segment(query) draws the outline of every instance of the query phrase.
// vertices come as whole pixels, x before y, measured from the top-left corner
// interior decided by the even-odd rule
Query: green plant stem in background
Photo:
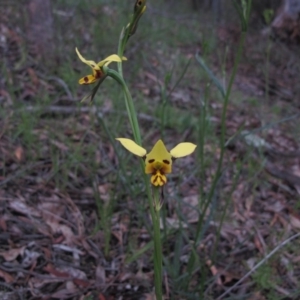
[[[238,66],[239,65],[245,41],[247,31],[242,31],[234,63],[233,70],[231,74],[229,82],[224,98],[222,114],[221,119],[221,125],[220,148],[220,157],[218,161],[217,169],[214,177],[212,185],[209,192],[208,197],[203,209],[197,226],[196,235],[196,246],[201,238],[200,233],[205,215],[205,213],[212,199],[215,192],[216,187],[222,172],[222,168],[225,150],[226,128],[226,119],[227,109],[230,97],[232,87],[236,74]]]
[[[265,79],[265,95],[267,103],[268,103],[269,97],[269,73],[270,57],[270,53],[272,44],[271,39],[269,34],[268,36],[266,54],[266,60]],[[271,21],[274,14],[274,11],[271,9],[266,9],[263,11],[263,15],[266,23],[269,27],[271,25]],[[262,113],[261,116],[262,118]]]
[[[108,257],[109,253],[110,240],[111,236],[111,212],[113,207],[112,200],[113,199],[109,199],[108,203],[104,203],[103,198],[102,200],[98,189],[98,182],[94,188],[94,194],[96,202],[97,210],[99,219],[99,223],[96,226],[93,234],[95,234],[99,229],[99,227],[103,230],[104,234],[104,253],[105,257]]]
[[[219,225],[217,229],[216,236],[215,244],[212,253],[212,261],[215,261],[218,245],[220,238],[222,226],[223,222],[224,222],[227,210],[231,202],[230,200],[233,193],[236,189],[242,166],[242,164],[237,165],[237,173],[234,177],[232,186],[225,202],[225,206],[222,213],[221,214]]]
[[[272,44],[272,43],[269,37],[268,36],[268,41],[266,53],[266,62],[265,79],[265,95],[267,103],[268,103],[269,97],[269,71],[270,59],[270,55]]]
[[[205,141],[207,126],[207,121],[208,99],[208,93],[210,85],[209,84],[205,87],[204,100],[201,104],[199,134],[199,140],[198,155],[200,162],[200,178],[201,182],[200,187],[200,196],[199,207],[200,211],[202,211],[202,207],[203,205],[201,200],[204,199],[204,193],[205,171],[205,158],[204,153]]]
[[[162,248],[161,244],[160,227],[160,210],[161,206],[159,193],[160,189],[159,187],[153,187],[153,197],[152,210],[154,210],[154,214],[152,219],[154,232],[154,258],[155,286],[156,299],[161,300],[162,298]]]

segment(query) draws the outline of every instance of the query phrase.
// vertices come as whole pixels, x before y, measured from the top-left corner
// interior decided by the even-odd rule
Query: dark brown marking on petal
[[[153,180],[154,184],[157,180],[158,179],[158,175],[156,175],[154,181]]]
[[[163,160],[164,163],[168,165],[170,164],[170,161],[165,159],[166,160]]]
[[[153,163],[155,160],[156,159],[151,159],[147,162],[149,163]]]
[[[98,78],[102,77],[102,72],[100,70],[96,70],[96,72],[95,77]]]
[[[84,80],[87,84],[89,80],[88,77],[84,77]]]
[[[96,66],[94,64],[90,64],[92,65],[90,66],[94,68]]]

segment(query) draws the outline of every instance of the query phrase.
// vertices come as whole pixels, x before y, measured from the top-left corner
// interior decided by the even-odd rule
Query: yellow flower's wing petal
[[[104,66],[102,65],[107,65],[112,62],[120,62],[122,61],[120,57],[118,55],[114,54],[112,55],[111,55],[107,57],[103,60],[97,63],[99,64],[96,64],[100,67]]]
[[[91,60],[87,60],[82,56],[77,48],[77,46],[75,49],[78,56],[82,62],[88,65],[93,69],[100,70],[99,66],[93,61]]]
[[[79,84],[90,84],[94,83],[97,79],[94,75],[88,75],[84,77],[79,80]]]
[[[194,151],[197,146],[195,144],[189,143],[180,143],[170,151],[171,156],[175,158],[178,158],[183,157],[189,155],[194,152]]]
[[[147,154],[145,164],[146,162],[145,171],[147,174],[151,173],[158,168],[163,170],[165,174],[166,173],[170,173],[171,172],[172,160],[171,154],[168,152],[164,144],[160,139],[154,146],[152,150]]]
[[[138,145],[133,141],[129,139],[125,138],[116,138],[116,140],[120,141],[120,142],[123,146],[124,147],[129,151],[134,154],[141,157],[145,156],[147,152],[145,149]]]

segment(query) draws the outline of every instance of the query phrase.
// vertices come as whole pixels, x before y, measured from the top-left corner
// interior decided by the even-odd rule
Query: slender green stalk
[[[156,296],[158,300],[162,298],[162,251],[160,231],[160,216],[159,189],[154,187],[153,192],[153,196],[152,198],[149,181],[149,177],[145,173],[145,166],[143,161],[141,159],[141,168],[144,175],[144,179],[151,216],[153,224],[154,252],[154,268],[155,286]],[[129,119],[134,136],[135,142],[141,146],[141,138],[139,126],[132,98],[128,88],[123,78],[119,73],[113,70],[108,70],[107,74],[116,79],[122,86],[124,92],[124,96]]]
[[[154,252],[154,266],[155,288],[156,296],[157,300],[162,299],[162,251],[160,231],[160,211],[158,208],[160,207],[159,200],[159,192],[158,188],[154,188],[153,193],[153,199],[152,197],[149,184],[149,179],[144,170],[145,166],[143,161],[141,161],[141,168],[144,175],[144,179],[150,210],[152,220],[153,224]],[[113,70],[108,70],[108,74],[112,77],[116,79],[122,86],[124,92],[124,96],[129,119],[133,133],[135,141],[137,144],[141,145],[141,138],[139,126],[132,98],[128,88],[123,78],[120,73]]]
[[[222,172],[222,168],[225,151],[226,128],[226,119],[227,109],[230,97],[232,87],[236,74],[237,70],[241,57],[247,31],[242,31],[237,51],[237,54],[234,63],[233,70],[231,74],[228,86],[225,94],[222,113],[221,120],[221,126],[220,149],[220,159],[219,157],[217,168],[212,185],[209,192],[207,200],[205,204],[197,226],[196,235],[196,246],[199,242],[201,229],[206,210],[207,210],[215,192],[216,187]]]
[[[223,222],[224,222],[227,210],[231,202],[230,200],[233,193],[236,189],[236,188],[240,174],[242,164],[236,167],[238,167],[237,174],[234,176],[233,183],[228,196],[225,202],[225,206],[222,213],[221,212],[221,216],[218,228],[217,229],[215,243],[212,253],[212,261],[215,261],[218,245],[221,233],[221,230]]]
[[[141,168],[144,175],[144,179],[147,195],[153,226],[154,254],[154,279],[156,298],[158,300],[162,300],[162,251],[160,229],[160,207],[159,188],[153,188],[153,197],[152,197],[149,180],[148,176],[145,173],[145,166],[143,161],[141,161]],[[141,138],[140,129],[132,97],[124,79],[123,75],[122,62],[118,63],[118,72],[113,70],[109,69],[107,75],[108,75],[116,79],[121,85],[123,89],[126,108],[127,110],[128,116],[133,133],[135,142],[141,146]],[[118,56],[123,57],[126,44],[128,40],[130,31],[129,27],[122,30],[119,40],[118,49]]]
[[[141,136],[138,121],[133,102],[131,95],[125,82],[124,80],[123,82],[123,88],[124,90],[126,107],[129,115],[130,115],[130,120],[134,136],[135,140],[137,143],[137,144],[141,145]]]
[[[268,103],[269,97],[269,73],[270,57],[271,47],[272,45],[270,36],[269,34],[267,42],[266,57],[265,77],[265,95],[267,103]],[[274,12],[272,9],[265,9],[263,12],[263,14],[265,21],[268,26],[270,26],[271,22]],[[262,115],[261,116],[262,118]]]
[[[111,76],[113,78],[120,83],[123,89],[125,102],[126,107],[130,123],[133,133],[135,141],[137,144],[141,145],[141,137],[137,116],[132,97],[128,88],[123,78],[120,74],[120,73],[114,70],[110,69],[107,70],[107,75]]]
[[[160,188],[158,187],[153,187],[153,200],[152,207],[154,207],[154,215],[152,219],[154,232],[154,265],[155,279],[154,277],[155,285],[156,300],[161,300],[162,298],[162,248],[161,244],[160,227],[160,208],[161,206],[159,194]]]
[[[124,41],[127,37],[127,35],[125,36],[126,33],[123,27],[121,34],[120,35],[118,47],[118,55],[119,57],[123,57],[125,48]],[[122,62],[118,62],[118,72],[123,79],[123,73]]]
[[[265,79],[265,95],[267,103],[268,103],[269,97],[269,74],[270,58],[271,46],[272,46],[270,38],[268,38],[267,52],[266,55],[266,62]]]
[[[151,216],[153,224],[154,253],[154,278],[156,298],[158,300],[162,300],[162,251],[160,231],[160,207],[159,188],[153,188],[153,196],[152,198],[150,187],[149,180],[148,176],[144,172],[145,165],[143,161],[141,161],[141,168],[144,175],[144,179]],[[122,86],[124,94],[125,103],[130,123],[133,133],[135,141],[137,144],[141,145],[141,135],[136,112],[134,106],[133,100],[129,90],[125,82],[123,75],[122,62],[118,63],[118,73],[110,69],[110,76],[114,77]],[[131,22],[129,28],[128,26],[122,30],[119,41],[118,50],[118,56],[123,57],[125,48],[129,37],[132,30],[132,25],[136,26],[138,19],[134,24]]]
[[[205,171],[205,163],[204,150],[206,134],[207,126],[207,115],[208,99],[209,85],[207,85],[205,89],[204,97],[204,101],[201,104],[200,118],[199,139],[198,156],[200,160],[200,180],[201,180],[200,191],[199,208],[201,212],[203,204],[201,200],[204,199],[204,193]]]

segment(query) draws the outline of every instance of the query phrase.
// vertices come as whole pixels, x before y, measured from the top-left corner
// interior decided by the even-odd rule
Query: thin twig
[[[86,113],[88,112],[96,114],[100,117],[108,113],[120,113],[125,115],[127,113],[109,109],[102,109],[102,110],[95,106],[84,106],[80,107],[74,106],[67,106],[53,105],[51,106],[31,106],[21,107],[20,111],[25,109],[27,111],[34,112],[41,111],[47,113],[55,113],[66,114],[70,114],[78,112],[82,113]],[[138,118],[145,121],[158,122],[160,121],[156,118],[143,113],[139,113],[141,114],[138,114]]]
[[[297,233],[284,241],[276,247],[263,259],[257,264],[247,273],[238,281],[220,296],[215,300],[219,300],[223,299],[223,297],[227,295],[235,288],[239,285],[247,278],[253,273],[263,264],[280,249],[287,244],[296,238],[300,236],[300,233]]]

